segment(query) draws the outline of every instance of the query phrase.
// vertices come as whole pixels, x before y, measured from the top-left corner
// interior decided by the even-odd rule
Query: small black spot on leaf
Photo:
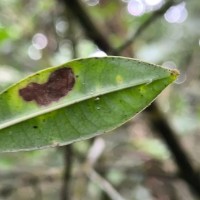
[[[57,101],[62,97],[66,96],[70,90],[72,90],[73,87],[75,82],[75,77],[73,72],[71,68],[64,67],[57,70],[53,72],[52,73],[49,77],[48,81],[46,83],[42,84],[35,83],[33,82],[28,84],[26,87],[19,90],[19,95],[26,101],[34,101],[39,105],[45,106],[48,105],[54,101]]]
[[[34,129],[37,129],[39,127],[37,126],[33,126]]]

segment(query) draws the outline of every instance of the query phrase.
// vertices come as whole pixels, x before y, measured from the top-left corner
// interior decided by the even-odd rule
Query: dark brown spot
[[[49,105],[52,101],[57,101],[62,97],[66,96],[70,90],[72,90],[73,87],[75,82],[75,77],[73,72],[71,68],[60,68],[52,73],[49,77],[48,81],[47,82],[43,84],[34,83],[29,83],[26,87],[19,90],[19,95],[26,101],[35,101],[39,105]]]

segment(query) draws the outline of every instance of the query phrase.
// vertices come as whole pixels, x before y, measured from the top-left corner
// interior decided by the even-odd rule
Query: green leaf
[[[119,126],[124,123],[151,103],[160,92],[168,85],[175,80],[178,75],[177,71],[160,67],[156,65],[151,64],[132,59],[120,57],[107,57],[103,58],[90,58],[73,60],[61,66],[47,69],[30,76],[9,88],[0,95],[0,152],[27,150],[37,149],[47,147],[64,145],[76,141],[90,138],[109,131]]]

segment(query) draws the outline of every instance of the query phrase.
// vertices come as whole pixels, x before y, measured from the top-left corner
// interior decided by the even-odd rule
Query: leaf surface
[[[44,70],[30,76],[9,88],[0,94],[0,152],[27,150],[37,149],[52,146],[58,146],[72,143],[72,142],[93,137],[100,134],[107,132],[119,126],[127,121],[150,104],[163,89],[175,80],[178,75],[177,71],[151,64],[128,58],[118,57],[106,57],[102,58],[87,58],[74,60],[58,67],[50,68]]]

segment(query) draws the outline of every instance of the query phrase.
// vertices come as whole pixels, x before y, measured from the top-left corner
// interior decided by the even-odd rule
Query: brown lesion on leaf
[[[37,104],[42,106],[46,106],[53,102],[53,101],[57,101],[61,98],[67,95],[70,90],[72,90],[73,87],[75,83],[75,76],[71,68],[67,67],[66,67],[56,70],[51,73],[47,82],[43,84],[35,83],[36,82],[29,83],[26,87],[19,90],[19,95],[26,101],[35,101]]]

